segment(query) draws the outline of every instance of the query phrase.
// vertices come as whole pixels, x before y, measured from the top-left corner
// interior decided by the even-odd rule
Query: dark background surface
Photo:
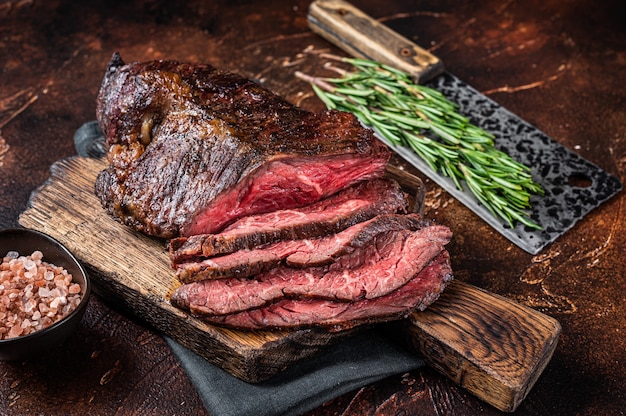
[[[205,62],[249,76],[310,111],[324,108],[307,85],[292,75],[297,70],[323,76],[319,52],[341,52],[308,30],[306,19],[307,1],[106,1],[0,1],[0,227],[16,226],[31,192],[47,179],[51,163],[75,153],[72,136],[79,126],[95,117],[95,99],[106,64],[115,50],[126,60],[174,59]],[[624,182],[626,166],[626,14],[624,2],[560,1],[353,1],[356,6],[442,58],[448,70]],[[625,197],[623,192],[598,208],[537,256],[529,255],[506,240],[432,182],[425,180],[428,187],[426,215],[450,226],[455,236],[450,248],[456,278],[516,300],[558,319],[564,328],[554,358],[516,413],[526,415],[621,415],[626,407],[624,380],[626,372],[626,312]],[[79,330],[63,348],[30,362],[0,363],[0,413],[20,415],[35,414],[156,414],[199,415],[206,413],[196,392],[160,335],[94,296]],[[317,415],[408,414],[435,415],[496,415],[496,411],[428,368],[392,377],[338,398],[309,413]]]

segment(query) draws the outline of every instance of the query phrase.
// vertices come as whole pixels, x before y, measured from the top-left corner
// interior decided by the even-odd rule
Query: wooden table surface
[[[74,154],[73,133],[79,126],[95,117],[95,99],[106,63],[115,50],[127,61],[168,58],[206,62],[251,77],[308,110],[321,110],[323,106],[293,71],[322,74],[318,52],[340,52],[308,29],[306,19],[308,1],[138,1],[0,0],[0,227],[18,226],[18,215],[25,209],[30,193],[48,178],[51,163]],[[353,0],[353,4],[441,57],[448,70],[549,134],[553,138],[624,181],[626,177],[626,10],[623,2],[582,0],[562,1],[378,1]],[[428,181],[426,215],[450,226],[456,235],[450,247],[456,278],[523,303],[558,319],[564,329],[554,357],[516,413],[526,415],[621,415],[626,407],[625,381],[626,369],[626,221],[626,194],[622,192],[584,218],[576,226],[536,256],[529,255],[506,240],[432,182]],[[79,330],[62,349],[33,362],[0,363],[0,414],[22,415],[117,414],[201,415],[207,413],[186,374],[157,332],[108,305],[107,300],[94,295]],[[308,414],[312,415],[467,415],[494,415],[501,414],[429,368],[391,377],[335,399]]]

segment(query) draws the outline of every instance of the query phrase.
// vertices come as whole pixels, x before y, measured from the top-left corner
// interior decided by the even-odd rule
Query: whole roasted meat
[[[108,213],[123,223],[149,235],[166,238],[217,232],[240,217],[309,205],[357,182],[383,176],[390,151],[349,113],[328,111],[317,114],[300,109],[252,81],[207,65],[162,61],[125,64],[116,53],[107,68],[97,100],[97,119],[106,139],[110,166],[99,174],[94,189]]]
[[[419,214],[408,213],[408,198],[396,181],[383,176],[391,152],[349,113],[330,111],[315,114],[296,107],[248,79],[204,65],[164,61],[125,64],[116,53],[108,65],[97,101],[97,119],[107,141],[109,166],[98,175],[94,189],[108,213],[121,222],[147,234],[168,239],[171,265],[182,285],[173,291],[171,304],[207,322],[245,330],[270,329],[293,329],[315,326],[335,330],[400,319],[433,303],[453,276],[446,245],[453,235],[447,227],[424,221]]]

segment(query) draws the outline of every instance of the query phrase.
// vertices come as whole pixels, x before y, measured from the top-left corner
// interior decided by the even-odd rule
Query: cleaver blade
[[[420,158],[407,147],[390,145],[379,133],[378,138],[385,142],[403,158],[465,205],[510,241],[530,254],[536,254],[571,228],[585,215],[620,191],[623,186],[618,179],[560,144],[535,127],[514,114],[445,70],[440,59],[343,0],[315,0],[310,5],[307,17],[310,29],[353,56],[378,61],[409,73],[415,81],[438,90],[459,107],[459,112],[469,118],[473,123],[494,135],[496,147],[530,168],[533,179],[543,187],[545,196],[532,195],[530,217],[543,228],[538,230],[519,224],[512,228],[503,220],[495,217],[467,190],[459,190],[451,179],[434,171]]]

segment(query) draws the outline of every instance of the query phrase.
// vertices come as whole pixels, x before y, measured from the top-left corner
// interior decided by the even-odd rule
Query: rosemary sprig
[[[439,91],[413,82],[408,74],[383,64],[368,60],[324,55],[329,58],[350,64],[353,69],[349,71],[329,65],[325,66],[341,76],[334,78],[312,77],[297,71],[296,76],[310,83],[316,94],[328,108],[352,112],[365,124],[375,129],[395,146],[407,146],[426,162],[431,169],[451,178],[459,190],[464,190],[462,183],[493,215],[505,219],[512,229],[516,221],[536,229],[542,228],[529,218],[530,194],[544,194],[541,186],[533,181],[528,167],[514,160],[507,154],[495,148],[493,135],[472,124],[469,119],[458,113],[458,107],[443,96]]]

